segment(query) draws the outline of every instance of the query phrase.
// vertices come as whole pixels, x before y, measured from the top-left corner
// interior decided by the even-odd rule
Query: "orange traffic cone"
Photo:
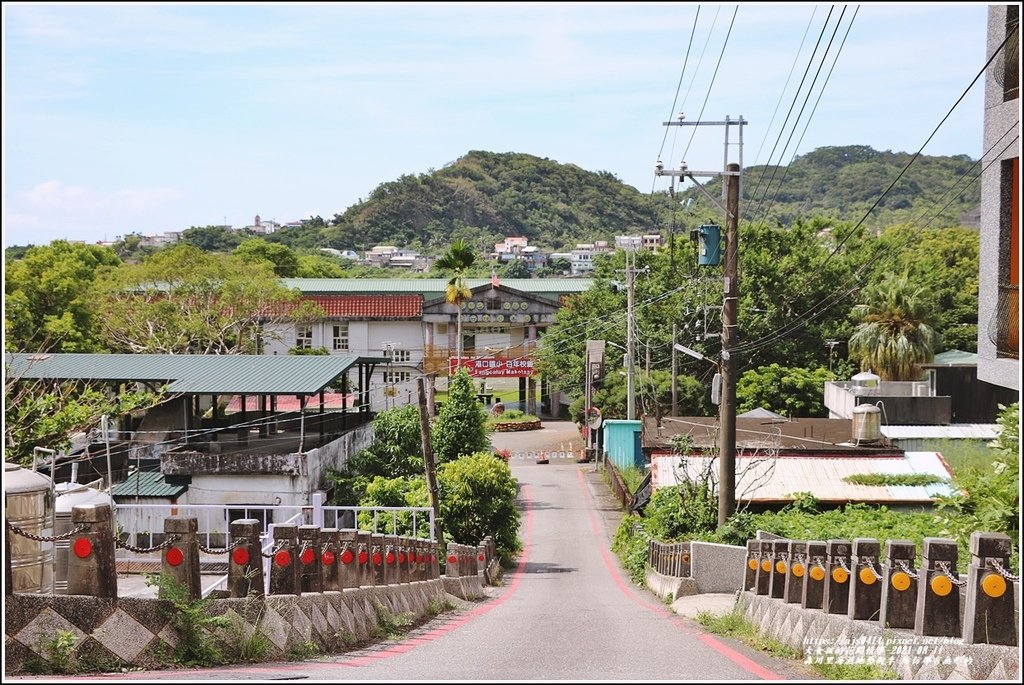
[[[549,460],[545,452],[541,450],[535,463],[540,464],[548,464]]]

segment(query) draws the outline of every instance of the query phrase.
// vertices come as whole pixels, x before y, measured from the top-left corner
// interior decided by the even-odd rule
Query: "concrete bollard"
[[[880,544],[876,539],[864,538],[854,538],[852,547],[850,593],[847,615],[850,619],[877,621],[880,615],[882,585],[878,581],[883,578],[878,572],[877,561],[880,555]]]
[[[676,575],[681,578],[688,578],[691,574],[691,542],[686,542],[684,543],[680,543],[680,560],[678,573]]]
[[[653,540],[648,540],[647,565],[656,571],[658,567],[657,556],[657,542]]]
[[[789,545],[790,541],[786,539],[780,539],[772,541],[773,562],[769,582],[769,597],[782,599],[784,595],[784,588],[789,569],[788,556]]]
[[[801,606],[805,609],[822,609],[823,605],[825,581],[827,574],[825,560],[827,545],[822,541],[807,541],[807,573],[803,586],[801,598]]]
[[[459,556],[458,545],[454,543],[449,543],[447,546],[447,554],[446,561],[445,576],[451,578],[459,578]]]
[[[922,551],[923,559],[918,587],[918,597],[915,616],[914,634],[924,636],[961,637],[961,630],[959,603],[958,578],[956,569],[958,556],[958,549],[955,540],[940,538],[924,538]]]
[[[370,562],[372,566],[373,576],[373,586],[385,586],[385,567],[384,563],[385,557],[385,536],[374,532],[371,536],[371,543]]]
[[[440,563],[442,551],[441,544],[439,541],[431,541],[429,546],[428,575],[429,579],[436,579],[440,578]]]
[[[786,576],[783,594],[783,603],[801,603],[804,579],[807,571],[806,555],[807,549],[807,543],[803,541],[797,541],[789,540],[787,551],[789,563],[789,572]]]
[[[408,539],[404,536],[398,537],[398,557],[397,562],[398,578],[398,582],[402,584],[407,584],[411,582],[410,555],[411,550]]]
[[[175,535],[176,540],[162,550],[161,573],[162,579],[166,578],[184,587],[190,599],[198,599],[202,595],[198,542],[196,538],[198,527],[196,517],[173,516],[165,518],[164,531],[168,539]],[[165,598],[169,593],[162,581],[158,597]]]
[[[756,595],[768,595],[770,589],[769,584],[774,560],[772,552],[772,541],[758,540],[759,558],[759,564],[756,577]]]
[[[886,563],[883,570],[882,591],[880,606],[879,625],[884,628],[914,628],[917,598],[917,574],[913,571],[916,555],[916,545],[910,540],[887,540],[886,545]]]
[[[743,590],[752,591],[756,590],[756,583],[757,571],[760,564],[759,551],[759,540],[748,540],[746,543],[746,552],[744,576]]]
[[[262,523],[256,519],[238,519],[230,523],[229,529],[232,542],[236,544],[229,554],[228,573],[228,589],[230,598],[242,598],[250,596],[261,597],[265,595],[263,565],[260,538],[262,531]]]
[[[372,561],[372,536],[370,532],[357,531],[356,536],[356,560],[355,562],[358,566],[358,587],[370,587],[374,585],[374,573]]]
[[[300,588],[302,592],[319,593],[323,591],[322,580],[322,571],[319,557],[320,545],[320,532],[319,527],[312,525],[302,525],[298,527],[299,555]]]
[[[335,528],[325,528],[320,530],[320,558],[322,585],[322,592],[341,590],[340,579],[341,569],[339,547],[339,531]]]
[[[847,614],[849,602],[850,584],[850,543],[846,540],[835,539],[826,541],[826,570],[828,575],[825,581],[823,597],[823,610],[829,614]]]
[[[485,576],[486,562],[486,550],[485,546],[481,544],[476,547],[476,560],[477,564],[476,575],[482,578]]]
[[[117,598],[117,577],[114,539],[112,525],[112,510],[109,504],[95,504],[93,505],[77,505],[72,508],[72,530],[82,525],[88,526],[87,530],[73,536],[70,545],[67,594],[72,595],[85,595],[107,598]]]
[[[384,584],[388,586],[398,584],[397,553],[397,537],[393,536],[385,536],[384,551]]]
[[[360,587],[360,565],[358,561],[358,555],[359,549],[357,532],[353,530],[338,530],[337,535],[338,568],[337,589]]]
[[[1009,561],[1011,553],[1011,539],[1004,534],[973,532],[970,539],[971,562],[968,569],[966,606],[965,610],[963,640],[965,644],[992,644],[1016,646],[1018,642],[1017,623],[1015,619],[1013,582],[1009,572]]]
[[[271,595],[301,595],[300,571],[298,567],[297,553],[298,549],[297,543],[298,527],[294,525],[276,525],[273,529],[273,555],[271,564],[270,581],[269,586]]]

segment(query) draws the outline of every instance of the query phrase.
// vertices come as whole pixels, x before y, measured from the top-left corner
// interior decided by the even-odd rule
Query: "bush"
[[[440,410],[431,430],[432,447],[438,464],[454,460],[462,456],[489,450],[491,446],[486,427],[486,412],[479,406],[471,378],[465,369],[459,369],[449,384],[448,399]]]
[[[451,540],[463,544],[476,545],[488,535],[493,537],[497,551],[503,563],[509,563],[520,549],[518,534],[520,515],[515,505],[518,486],[508,465],[490,452],[479,452],[441,465],[437,472],[442,520],[445,533]]]

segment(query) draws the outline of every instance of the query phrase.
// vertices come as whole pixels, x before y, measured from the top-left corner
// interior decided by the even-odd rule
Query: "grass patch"
[[[916,473],[910,474],[866,473],[858,473],[843,477],[843,481],[848,483],[869,486],[926,486],[946,482],[946,479],[933,474]]]
[[[638,467],[628,467],[618,469],[619,474],[627,490],[632,494],[636,492],[646,475],[646,470]]]
[[[402,639],[414,623],[414,615],[410,612],[403,612],[398,614],[394,614],[378,601],[375,606],[378,619],[378,623],[374,632],[377,637],[390,640],[397,640]]]
[[[707,611],[699,612],[695,618],[700,625],[710,632],[725,637],[737,639],[753,648],[779,658],[802,659],[803,655],[797,650],[759,633],[755,625],[749,621],[741,611],[735,610],[726,614],[717,614]],[[817,663],[811,661],[807,663],[827,680],[858,681],[890,680],[899,678],[895,672],[883,666],[870,664]]]
[[[780,658],[801,659],[801,653],[771,638],[760,635],[754,625],[737,609],[729,613],[720,615],[707,611],[701,611],[696,616],[697,622],[709,631],[717,635],[738,639],[753,648]]]

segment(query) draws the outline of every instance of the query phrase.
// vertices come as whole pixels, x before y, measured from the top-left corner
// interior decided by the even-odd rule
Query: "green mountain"
[[[662,191],[645,195],[607,171],[594,172],[527,154],[472,151],[443,168],[382,183],[366,198],[326,222],[318,217],[300,227],[279,231],[270,238],[297,248],[326,247],[364,251],[376,245],[391,244],[436,254],[461,237],[485,254],[506,236],[527,236],[531,244],[550,251],[567,251],[577,243],[613,239],[617,235],[667,231],[674,224],[679,232],[710,217],[722,221],[722,212],[696,187],[677,194],[677,201],[694,200],[686,209]],[[798,218],[822,215],[853,222],[863,219],[871,229],[909,221],[933,227],[959,226],[961,214],[975,210],[980,201],[979,167],[967,156],[920,156],[901,178],[900,173],[913,156],[909,153],[879,152],[865,146],[824,147],[796,158],[788,167],[756,166],[744,170],[741,218],[788,225]],[[704,183],[710,195],[721,198],[721,180]],[[899,181],[878,201],[898,177]]]
[[[916,226],[937,228],[961,225],[961,215],[977,210],[980,202],[979,166],[969,156],[919,156],[905,173],[901,174],[913,157],[912,153],[877,151],[867,146],[821,147],[796,159],[787,167],[756,165],[744,169],[741,200],[741,217],[749,221],[764,221],[785,226],[802,217],[822,215],[853,222],[864,220],[866,227],[877,229],[894,224],[914,221]],[[699,190],[689,188],[681,197],[694,200],[691,209],[699,215],[711,211],[720,214]],[[721,197],[721,182],[717,179],[706,186],[712,196]]]

